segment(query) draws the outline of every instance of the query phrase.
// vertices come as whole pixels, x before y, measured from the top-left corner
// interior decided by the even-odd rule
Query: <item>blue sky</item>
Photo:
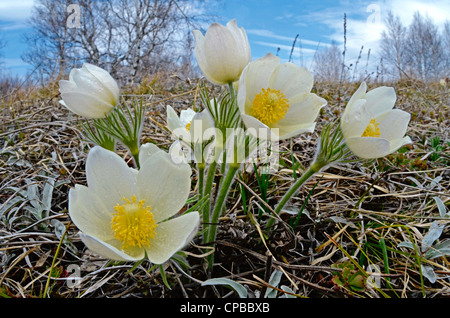
[[[207,0],[210,5],[208,11],[217,17],[216,21],[223,24],[232,19],[236,19],[238,24],[246,30],[251,46],[253,59],[259,58],[269,52],[276,54],[279,47],[279,56],[283,61],[287,61],[290,55],[293,42],[297,34],[299,35],[292,56],[292,62],[309,68],[315,52],[330,44],[334,40],[340,46],[343,42],[343,15],[347,14],[347,63],[356,59],[362,46],[365,46],[362,53],[364,59],[371,48],[370,64],[377,64],[379,60],[378,53],[378,48],[380,36],[383,29],[383,20],[388,10],[392,10],[407,25],[411,22],[414,11],[420,11],[423,15],[427,14],[439,25],[443,25],[446,19],[450,19],[450,0],[384,0],[380,1],[366,0],[318,0],[225,0],[219,1]],[[0,36],[8,45],[0,51],[2,67],[7,73],[23,76],[31,68],[21,60],[21,56],[26,49],[26,45],[22,41],[23,35],[29,31],[26,21],[29,16],[34,0],[0,0]]]

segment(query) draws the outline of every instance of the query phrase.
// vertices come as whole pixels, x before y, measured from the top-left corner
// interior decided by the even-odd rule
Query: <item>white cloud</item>
[[[263,29],[248,29],[245,33],[249,34],[266,38],[274,39],[284,41],[290,42],[292,44],[295,38],[295,35],[294,37],[290,36],[286,36],[277,34],[272,31]],[[303,44],[315,46],[325,45],[329,45],[328,44],[322,43],[319,42],[306,39],[300,39],[301,43]]]
[[[292,45],[288,45],[277,43],[261,41],[256,41],[253,43],[260,45],[269,47],[274,48],[280,48],[280,50],[285,50],[288,54],[292,49]],[[302,54],[306,53],[313,54],[317,51],[316,50],[302,47],[301,50]],[[294,49],[294,53],[299,56],[300,54],[300,48],[297,44]]]
[[[427,15],[440,27],[450,18],[449,14],[450,10],[450,1],[446,0],[436,0],[432,1],[424,0],[386,0],[376,1],[366,0],[357,2],[341,0],[332,7],[317,11],[312,12],[298,17],[299,21],[326,26],[331,31],[326,38],[342,46],[344,42],[344,12],[346,15],[346,64],[355,63],[363,46],[362,59],[367,58],[368,50],[371,49],[369,64],[377,65],[379,61],[379,56],[378,54],[382,31],[385,29],[384,22],[386,15],[390,11],[399,18],[406,27],[411,23],[414,13],[418,11],[423,16]]]
[[[2,0],[0,3],[0,21],[13,21],[17,22],[26,20],[30,15],[34,2],[33,0],[24,0],[20,1],[16,0]]]
[[[388,9],[392,10],[394,14],[399,16],[400,20],[406,25],[409,25],[412,21],[414,13],[418,11],[423,16],[427,15],[433,20],[435,24],[439,25],[444,24],[446,20],[450,19],[450,1],[446,0],[421,1],[419,0],[397,0],[393,1],[386,1],[386,4],[382,4]]]

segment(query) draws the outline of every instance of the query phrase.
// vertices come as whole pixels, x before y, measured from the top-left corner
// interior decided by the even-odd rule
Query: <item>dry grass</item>
[[[266,181],[267,199],[265,203],[254,173],[245,173],[235,183],[228,202],[226,214],[221,218],[215,254],[213,277],[225,277],[245,285],[250,295],[258,296],[264,293],[274,270],[282,271],[278,295],[283,295],[280,285],[285,285],[301,297],[446,297],[450,296],[449,259],[444,256],[426,260],[420,250],[420,243],[434,221],[445,226],[439,241],[450,238],[449,217],[441,217],[434,197],[438,197],[448,206],[450,177],[449,112],[449,91],[438,85],[405,82],[394,84],[399,98],[396,106],[413,114],[408,133],[414,141],[413,145],[383,159],[333,167],[309,181],[291,202],[298,211],[306,203],[296,228],[289,225],[294,216],[283,212],[275,228],[267,232],[262,231],[269,216],[264,204],[273,207],[296,177],[310,162],[323,123],[338,116],[357,85],[326,83],[317,83],[314,90],[330,102],[320,117],[320,122],[314,134],[299,136],[282,144],[282,168]],[[208,278],[202,257],[210,250],[202,246],[200,236],[185,250],[189,267],[171,260],[165,267],[168,289],[158,269],[150,271],[153,265],[145,260],[139,264],[112,262],[91,253],[78,238],[76,227],[71,224],[67,211],[68,190],[76,184],[85,184],[84,164],[90,144],[82,140],[78,118],[59,106],[56,90],[44,92],[33,91],[11,96],[0,111],[1,130],[0,171],[0,297],[154,297],[161,298],[184,297],[198,298],[238,297],[235,292],[223,286],[201,286],[201,282]],[[151,140],[164,148],[170,146],[171,140],[165,127],[165,107],[169,104],[179,109],[190,107],[196,99],[197,81],[185,82],[175,78],[159,78],[131,92],[154,94],[148,100],[143,142]],[[351,266],[365,268],[371,264],[380,268],[380,288],[366,288],[363,292],[340,288],[334,283],[341,272],[331,266],[350,259],[354,260]],[[421,272],[421,264],[431,266],[439,279],[433,284]],[[415,250],[397,246],[405,241],[414,243]],[[79,276],[78,286],[70,288],[73,276]],[[195,194],[196,179],[194,173],[191,194]]]

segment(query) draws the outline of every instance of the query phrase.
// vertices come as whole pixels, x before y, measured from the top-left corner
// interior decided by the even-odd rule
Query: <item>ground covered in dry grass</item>
[[[449,188],[450,180],[449,89],[438,84],[428,85],[415,82],[392,83],[398,95],[397,107],[412,113],[408,134],[415,143],[385,158],[332,167],[309,181],[293,199],[290,213],[283,213],[273,229],[266,231],[265,227],[272,208],[311,160],[322,125],[339,116],[348,100],[359,84],[316,83],[314,91],[328,100],[328,106],[323,110],[315,133],[299,136],[282,144],[281,170],[264,178],[260,178],[251,169],[241,174],[234,184],[227,206],[226,213],[220,220],[212,277],[228,278],[244,286],[249,297],[265,297],[267,290],[273,290],[272,297],[296,296],[313,298],[362,297],[450,297],[450,273],[447,241],[450,237]],[[185,251],[185,262],[170,261],[165,267],[165,276],[146,261],[137,264],[113,262],[99,257],[87,250],[77,235],[77,228],[71,224],[67,209],[68,191],[76,184],[85,184],[84,165],[90,144],[83,140],[79,119],[58,104],[57,86],[42,91],[24,90],[5,97],[0,109],[0,297],[27,298],[43,297],[64,298],[142,297],[169,298],[177,297],[208,298],[239,297],[236,292],[226,286],[201,286],[208,277],[204,264],[204,254],[211,250],[203,246],[199,236]],[[134,94],[147,94],[144,99],[147,109],[142,143],[150,140],[165,149],[171,144],[170,134],[165,128],[165,109],[168,104],[178,110],[198,104],[197,81],[183,81],[177,78],[154,77],[141,86],[127,92],[131,100]],[[193,174],[192,197],[196,192],[196,174]],[[382,85],[369,82],[369,89]],[[381,272],[367,276],[377,269]],[[379,286],[368,284],[368,279]]]

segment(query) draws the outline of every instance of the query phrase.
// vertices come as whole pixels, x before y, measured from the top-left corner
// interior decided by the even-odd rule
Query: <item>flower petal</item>
[[[349,149],[357,156],[364,159],[371,159],[383,157],[390,154],[390,145],[388,140],[380,138],[374,137],[352,137],[345,140],[346,143]]]
[[[74,82],[66,80],[60,80],[59,83],[59,89],[60,93],[70,92],[77,91],[78,89],[77,85]]]
[[[162,223],[159,223],[156,229],[155,238],[150,242],[150,246],[146,249],[147,255],[151,262],[157,264],[161,264],[167,261],[170,257],[189,243],[197,233],[200,217],[198,212],[191,212],[175,218]]]
[[[213,76],[212,69],[210,70],[204,48],[206,44],[205,43],[205,38],[203,34],[198,30],[193,30],[193,34],[195,39],[195,48],[194,50],[196,59],[199,66],[199,67],[206,78],[213,83],[219,85],[223,84],[222,83],[214,78]]]
[[[185,204],[190,192],[191,179],[190,178],[192,172],[189,164],[176,164],[171,159],[170,154],[162,151],[156,153],[149,158],[142,164],[137,177],[137,184],[140,200],[145,199],[146,205],[150,206],[156,222],[164,220],[176,214]]]
[[[351,107],[347,106],[343,116],[341,118],[341,126],[342,132],[345,138],[356,137],[361,137],[366,128],[372,118],[370,116],[367,112],[364,106],[367,100],[363,99],[358,99],[353,102]]]
[[[81,185],[77,185],[69,191],[69,215],[76,226],[83,232],[103,240],[112,239],[113,235],[110,225],[113,210],[108,210],[98,196],[89,188]]]
[[[268,53],[263,57],[256,60],[249,64],[248,63],[246,74],[244,78],[239,82],[239,86],[238,95],[239,95],[241,91],[245,91],[246,99],[251,104],[249,105],[245,105],[245,113],[249,114],[251,105],[255,97],[255,96],[261,92],[263,88],[265,89],[269,88],[270,84],[270,79],[272,74],[278,65],[280,65],[280,58],[270,53]],[[241,79],[243,77],[241,74]]]
[[[240,68],[243,69],[248,63],[251,59],[251,52],[250,47],[248,43],[248,39],[244,28],[239,28],[235,19],[233,19],[228,22],[226,26],[230,31],[231,34],[234,38],[236,42],[236,45],[239,51],[239,55],[241,58],[235,62],[240,62]]]
[[[407,144],[409,144],[413,143],[410,137],[408,136],[406,136],[400,139],[395,139],[390,141],[390,153],[392,153],[396,151],[401,147]]]
[[[142,145],[141,146],[139,150],[139,160],[141,166],[147,159],[148,159],[156,153],[163,151],[162,149],[161,149],[156,145],[152,143],[146,143]]]
[[[367,93],[365,98],[366,102],[364,106],[370,117],[374,118],[384,113],[392,110],[395,104],[397,98],[394,87],[379,87],[367,92]]]
[[[274,127],[281,127],[285,125],[289,126],[298,125],[311,124],[316,120],[321,108],[327,104],[327,101],[313,93],[307,93],[303,94],[299,94],[293,97],[290,101],[290,105],[288,110],[286,114]]]
[[[123,261],[138,261],[144,258],[145,254],[145,250],[142,248],[138,250],[135,249],[133,254],[129,254],[102,240],[90,235],[80,232],[79,235],[84,244],[91,250],[101,256],[109,259]]]
[[[123,198],[130,199],[132,196],[137,194],[136,177],[123,159],[113,152],[105,149],[99,146],[94,146],[89,152],[86,164],[86,176],[88,185],[91,190],[94,191],[103,202],[108,211],[113,212],[113,207],[118,204],[123,204]]]
[[[81,69],[73,69],[71,73],[73,80],[81,92],[97,98],[111,105],[115,105],[116,100],[111,91],[104,86],[101,81],[94,76],[88,71],[84,67]]]
[[[279,129],[277,128],[273,129],[273,130],[263,123],[254,117],[249,115],[243,114],[241,114],[241,118],[245,126],[246,126],[247,132],[256,137],[265,140],[274,138],[276,140],[278,139],[279,133]]]
[[[313,76],[306,68],[300,67],[292,63],[288,62],[287,63],[279,64],[274,70],[270,78],[269,87],[275,89],[282,91],[287,99],[290,99],[296,95],[309,93],[313,86]]]
[[[377,122],[379,122],[380,137],[388,140],[401,139],[406,133],[411,116],[410,114],[402,110],[398,109],[393,110],[388,112],[389,113],[384,113],[381,117],[375,118]]]
[[[205,57],[208,64],[209,73],[214,75],[214,80],[222,83],[233,82],[237,80],[242,70],[236,41],[228,28],[218,23],[212,23],[205,35],[205,45],[203,48]]]
[[[119,87],[117,83],[111,75],[105,70],[97,66],[93,65],[89,63],[84,63],[83,66],[86,70],[96,78],[98,79],[98,80],[105,89],[110,92],[111,95],[114,100],[117,101],[120,95],[120,91]]]
[[[282,140],[290,138],[303,133],[311,133],[315,130],[316,123],[315,122],[311,123],[300,124],[289,126],[285,125],[279,127],[279,139]],[[277,128],[273,128],[271,129],[275,129]]]
[[[353,94],[348,102],[343,114],[342,116],[343,118],[347,111],[351,111],[354,106],[354,103],[359,100],[361,99],[365,99],[366,94],[367,90],[367,86],[366,82],[362,82],[358,88]]]
[[[94,96],[77,91],[73,91],[69,92],[61,93],[62,100],[60,103],[71,111],[81,116],[88,118],[102,118],[106,116],[113,108],[113,106],[98,98]]]
[[[187,124],[191,123],[191,122],[196,114],[196,113],[193,109],[189,108],[187,109],[185,109],[181,110],[180,115],[180,121],[183,127],[185,128]]]

